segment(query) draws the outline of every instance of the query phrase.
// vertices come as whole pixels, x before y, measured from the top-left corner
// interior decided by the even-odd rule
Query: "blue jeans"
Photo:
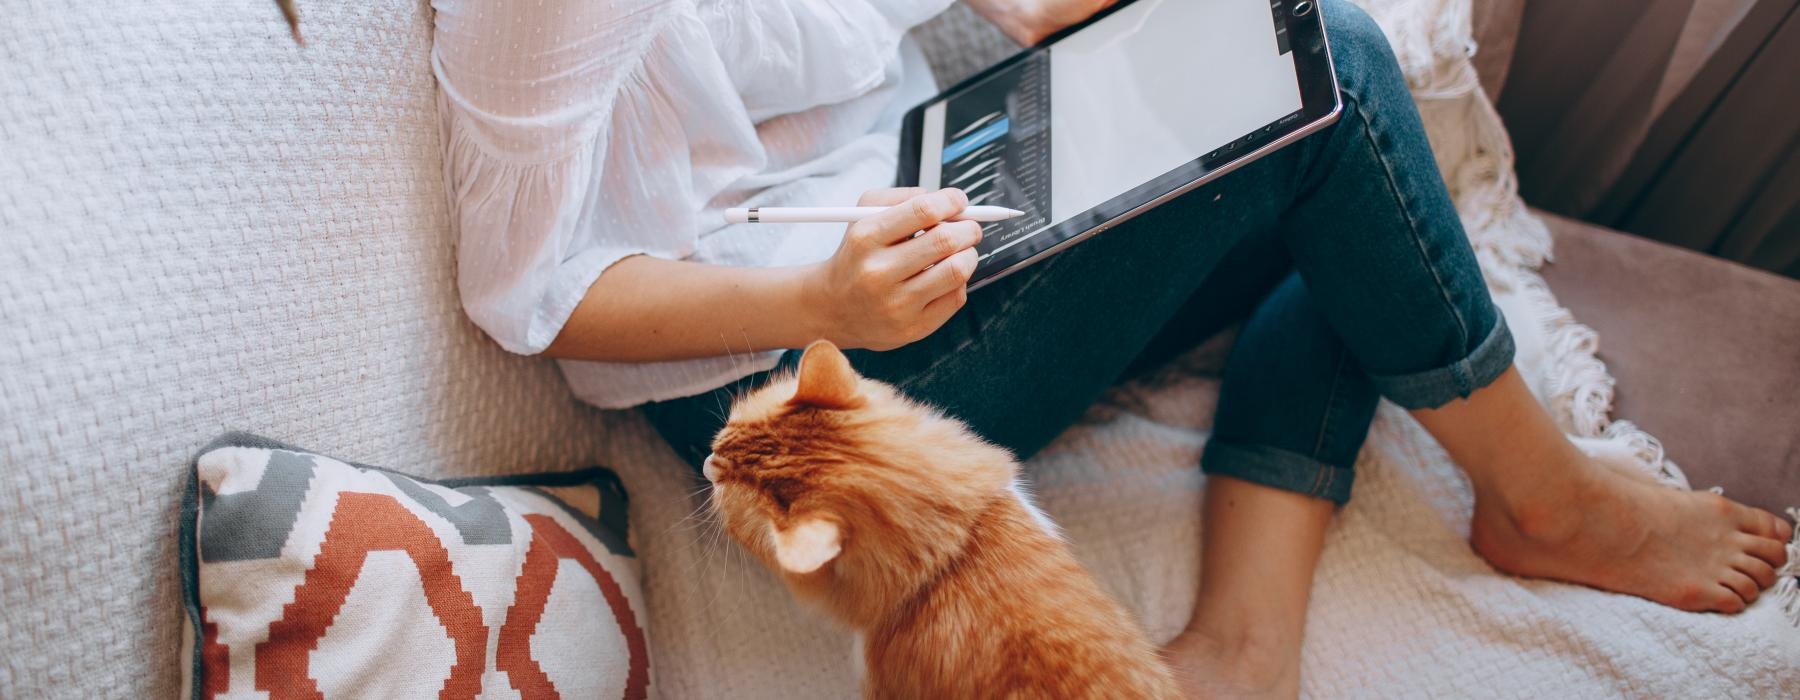
[[[1344,101],[1342,119],[1330,128],[977,292],[946,325],[921,342],[888,352],[848,352],[855,368],[967,422],[976,432],[1026,458],[1045,446],[1123,375],[1170,356],[1223,326],[1247,300],[1259,299],[1228,361],[1212,436],[1201,461],[1205,471],[1338,502],[1349,499],[1354,463],[1381,395],[1406,408],[1437,407],[1493,382],[1512,364],[1513,342],[1487,290],[1392,52],[1374,21],[1345,1],[1322,2]],[[705,395],[646,405],[643,412],[682,455],[698,466],[723,420],[716,413],[722,401],[767,379],[764,372]],[[776,372],[796,364],[799,352],[789,352]]]

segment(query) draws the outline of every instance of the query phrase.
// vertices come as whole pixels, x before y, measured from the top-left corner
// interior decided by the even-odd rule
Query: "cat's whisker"
[[[711,514],[711,497],[700,498],[709,491],[711,487],[710,483],[702,482],[686,492],[685,497],[691,502],[699,499],[689,513],[668,528],[672,530],[689,524],[689,521],[703,519]]]
[[[702,550],[690,570],[690,575],[697,571],[710,577],[706,580],[735,580],[747,559],[748,554],[726,533],[722,523],[714,519],[708,529],[699,535]],[[717,588],[703,605],[709,611],[719,604],[726,591]]]
[[[736,355],[722,331],[719,335],[720,337],[721,343],[724,347],[727,358],[733,360],[735,363]],[[748,343],[746,339],[746,350],[748,353]]]
[[[677,522],[670,525],[667,531],[692,531],[704,526],[716,523],[716,517],[711,512],[711,508],[709,504],[702,503]]]
[[[693,580],[710,565],[710,543],[713,533],[717,533],[717,528],[713,528],[697,533],[697,537],[690,539],[686,548],[692,557],[677,577],[683,580]]]
[[[720,573],[724,575],[708,579],[709,582],[716,581],[737,580],[748,554],[734,542],[726,541],[721,528],[714,531],[704,561],[709,567],[716,563],[722,566],[725,571],[709,573]],[[710,597],[701,605],[710,615],[726,598],[727,592],[723,586],[715,586]],[[742,606],[731,606],[718,624],[729,625],[741,614]],[[722,549],[724,553],[722,562],[718,562],[715,558]]]
[[[709,496],[703,495],[711,487],[710,483],[703,482],[687,493],[687,498],[695,503],[689,514],[676,523],[671,525],[667,532],[680,531],[688,534],[679,537],[690,559],[678,574],[678,578],[689,579],[710,565],[712,542],[723,536],[723,526]]]
[[[687,530],[693,532],[702,540],[715,537],[722,531],[723,525],[712,512],[710,508],[702,508],[700,512],[693,516]]]

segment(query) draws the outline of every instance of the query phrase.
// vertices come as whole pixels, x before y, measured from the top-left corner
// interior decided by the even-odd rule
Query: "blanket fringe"
[[[1534,272],[1520,270],[1515,273],[1514,283],[1518,294],[1532,310],[1544,337],[1546,400],[1553,415],[1566,422],[1565,428],[1578,437],[1603,439],[1631,452],[1636,463],[1667,484],[1685,489],[1692,488],[1686,475],[1674,461],[1669,459],[1660,441],[1630,421],[1612,419],[1616,382],[1598,356],[1599,337],[1592,328],[1576,320],[1572,312],[1558,304],[1544,279]]]
[[[1793,625],[1800,628],[1800,508],[1788,508],[1786,512],[1790,520],[1796,523],[1792,539],[1786,546],[1787,561],[1777,573],[1778,580],[1771,592],[1772,596]]]

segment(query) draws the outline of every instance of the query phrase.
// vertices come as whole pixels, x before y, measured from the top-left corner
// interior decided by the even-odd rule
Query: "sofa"
[[[468,476],[571,469],[591,464],[675,466],[674,457],[636,413],[591,411],[571,398],[550,361],[504,353],[465,318],[458,303],[430,60],[431,8],[418,0],[301,3],[307,45],[296,46],[270,2],[33,3],[10,9],[0,32],[0,291],[0,526],[0,697],[170,697],[181,685],[178,660],[186,634],[176,571],[178,500],[195,450],[227,430],[248,430],[304,447],[428,476]],[[1546,273],[1557,293],[1607,340],[1602,353],[1624,385],[1618,410],[1661,436],[1694,481],[1772,508],[1800,497],[1800,354],[1800,284],[1566,220],[1552,219],[1560,253]],[[944,82],[1004,49],[992,32],[962,15],[921,28]],[[1483,45],[1501,46],[1517,12],[1483,11]]]

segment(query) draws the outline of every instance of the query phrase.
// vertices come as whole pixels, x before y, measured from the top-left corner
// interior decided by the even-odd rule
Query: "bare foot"
[[[1785,561],[1785,544],[1792,532],[1789,523],[1773,514],[1736,503],[1713,493],[1680,490],[1611,466],[1570,449],[1557,451],[1566,468],[1550,471],[1560,476],[1478,490],[1471,540],[1474,549],[1497,568],[1508,573],[1580,583],[1605,590],[1630,594],[1688,611],[1740,612],[1775,582],[1775,572]]]
[[[1299,683],[1300,649],[1297,643],[1290,645],[1261,644],[1245,642],[1226,643],[1192,627],[1164,646],[1163,654],[1175,674],[1185,698],[1252,698],[1289,699],[1298,697]]]

